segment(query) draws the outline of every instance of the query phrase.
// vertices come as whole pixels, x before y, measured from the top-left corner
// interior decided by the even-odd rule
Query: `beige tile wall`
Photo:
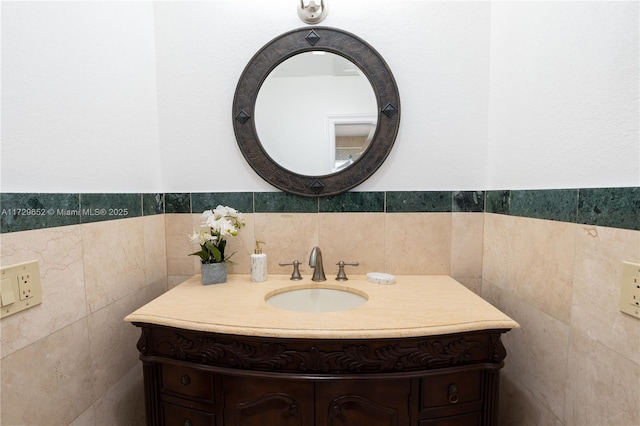
[[[138,329],[123,321],[124,316],[166,291],[167,283],[165,216],[160,215],[147,217],[3,234],[1,238],[1,264],[6,265],[37,259],[40,266],[43,300],[41,305],[1,320],[1,338],[0,356],[1,385],[0,424],[5,425],[131,425],[144,423],[144,407],[142,393],[142,373],[135,344],[139,335]]]
[[[233,259],[236,263],[229,268],[230,273],[250,273],[249,260],[256,240],[265,241],[264,251],[268,257],[268,274],[286,275],[291,273],[291,267],[278,266],[279,262],[301,261],[300,270],[302,274],[313,274],[307,263],[311,249],[316,245],[322,249],[325,271],[328,277],[337,274],[337,261],[359,261],[359,267],[347,267],[347,274],[363,274],[374,271],[398,274],[444,274],[453,276],[476,291],[480,289],[482,266],[483,215],[479,213],[410,213],[394,214],[372,213],[323,213],[317,214],[258,213],[245,215],[247,225],[236,238],[229,239],[227,252],[235,252]],[[188,235],[200,225],[200,215],[167,214],[167,251],[169,282],[175,284],[199,271],[198,257],[185,255],[195,251],[199,248],[189,243]]]
[[[619,312],[621,265],[624,260],[640,263],[640,231],[634,231],[489,214],[484,215],[484,258],[482,295],[521,324],[521,328],[508,333],[504,340],[508,354],[502,379],[501,412],[503,425],[608,425],[625,426],[640,425],[640,320]]]
[[[508,354],[502,380],[501,408],[502,425],[640,425],[640,321],[617,311],[621,260],[640,262],[640,232],[480,213],[383,214],[379,213],[274,214],[246,214],[247,225],[238,238],[229,241],[229,252],[236,252],[230,273],[249,273],[249,258],[255,239],[266,240],[270,274],[290,274],[290,267],[279,267],[278,261],[301,260],[301,273],[309,275],[308,256],[313,245],[321,246],[328,278],[337,272],[336,261],[359,261],[361,266],[348,268],[347,273],[357,274],[374,270],[400,274],[450,274],[516,319],[523,328],[509,332],[504,339]],[[136,425],[144,423],[142,373],[135,346],[139,332],[121,319],[128,313],[200,270],[197,257],[187,255],[196,250],[187,238],[200,221],[199,215],[170,214],[7,234],[1,235],[2,265],[40,259],[44,304],[2,320],[0,424]]]

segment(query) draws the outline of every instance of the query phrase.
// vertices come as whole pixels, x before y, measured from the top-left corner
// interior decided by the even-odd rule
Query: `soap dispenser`
[[[251,282],[262,282],[266,281],[267,277],[267,255],[263,253],[260,244],[267,244],[261,241],[256,241],[256,246],[253,254],[251,254],[250,264],[251,268]]]

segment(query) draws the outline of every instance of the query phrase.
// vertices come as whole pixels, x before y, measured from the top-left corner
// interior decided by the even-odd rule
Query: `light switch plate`
[[[629,262],[623,262],[623,269],[622,284],[620,302],[620,311],[636,317],[640,319],[640,264],[637,264]]]
[[[38,260],[3,267],[1,268],[0,295],[0,319],[42,303],[42,297],[39,267]]]

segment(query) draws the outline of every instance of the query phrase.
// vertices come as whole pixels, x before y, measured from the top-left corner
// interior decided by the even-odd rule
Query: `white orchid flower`
[[[203,221],[200,230],[194,231],[190,238],[192,242],[201,245],[201,250],[191,254],[200,256],[202,263],[226,262],[231,255],[225,257],[225,244],[222,244],[225,236],[236,237],[241,227],[245,226],[245,222],[242,213],[230,207],[219,205],[214,209],[210,210],[206,210],[201,214]]]
[[[223,219],[219,221],[220,227],[220,231],[221,235],[227,235],[236,236],[237,234],[237,230],[233,223],[225,219]]]
[[[220,228],[219,218],[214,215],[210,215],[203,223],[203,227],[207,227],[212,229],[215,232],[219,232]]]
[[[203,244],[205,243],[207,234],[203,232],[199,231],[194,231],[190,237],[190,239],[192,243]]]

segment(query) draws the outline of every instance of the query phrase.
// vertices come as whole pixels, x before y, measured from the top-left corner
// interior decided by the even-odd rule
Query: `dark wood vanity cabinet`
[[[144,370],[146,414],[148,425],[285,426],[291,425],[374,426],[465,426],[497,424],[497,404],[500,369],[506,354],[499,337],[505,330],[494,330],[435,336],[382,339],[292,339],[255,337],[210,333],[137,323],[143,329],[138,345]]]

